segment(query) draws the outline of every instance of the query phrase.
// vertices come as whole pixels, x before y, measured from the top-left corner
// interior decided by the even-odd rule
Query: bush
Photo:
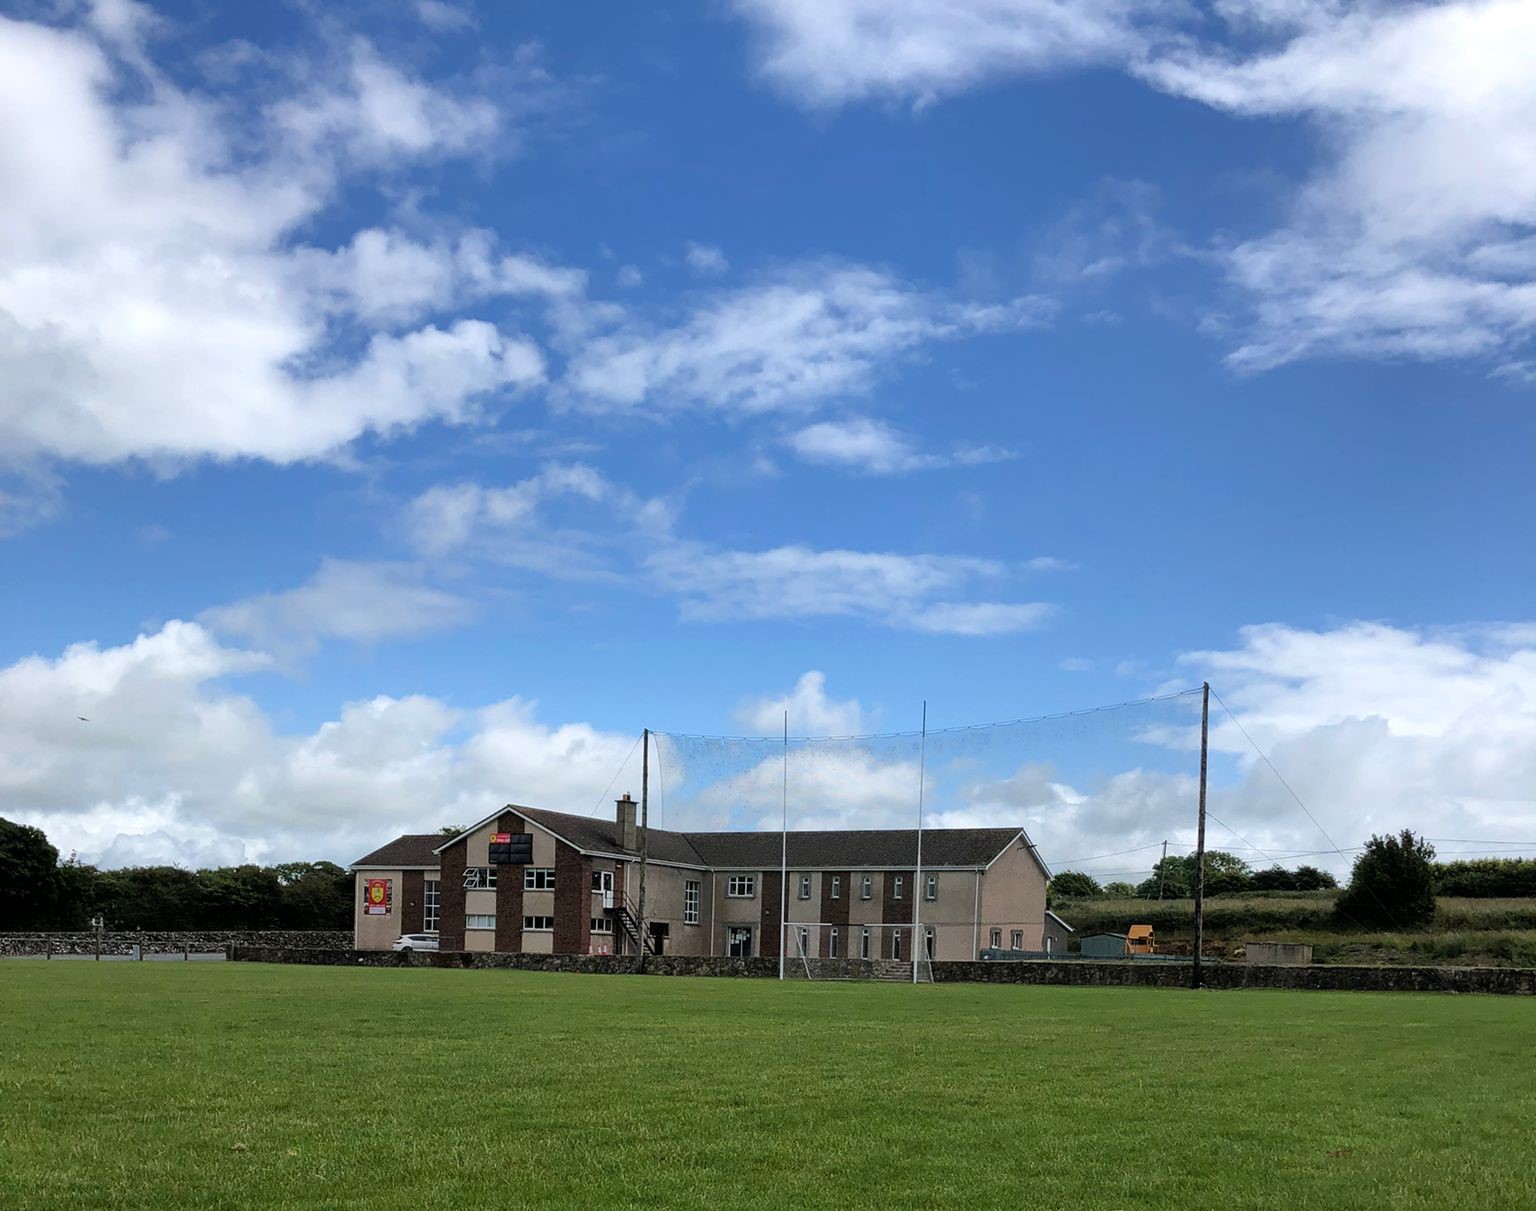
[[[1346,920],[1366,925],[1401,928],[1426,922],[1434,915],[1433,866],[1434,848],[1409,830],[1404,830],[1396,836],[1373,836],[1354,863],[1350,885],[1338,898],[1335,911]]]
[[[1436,895],[1477,898],[1536,897],[1536,861],[1525,859],[1479,859],[1436,864],[1432,870]]]

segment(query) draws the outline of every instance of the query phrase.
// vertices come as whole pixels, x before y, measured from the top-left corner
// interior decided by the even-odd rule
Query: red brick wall
[[[759,949],[760,957],[779,958],[782,935],[781,929],[783,906],[783,878],[781,870],[762,872],[761,879]]]
[[[591,893],[592,866],[591,859],[565,843],[556,841],[553,952],[557,954],[587,954],[590,950],[590,925],[593,899]]]
[[[850,898],[854,891],[850,871],[831,871],[821,873],[821,893],[820,920],[838,929],[837,958],[848,958],[852,952],[849,947],[858,944],[851,937],[849,928],[850,914]],[[823,957],[829,956],[830,941],[830,930],[822,929],[819,947]],[[840,880],[838,897],[833,899],[832,884],[834,876]]]
[[[424,872],[407,870],[402,872],[400,930],[402,934],[421,932],[424,927],[424,907],[423,894]]]
[[[524,890],[524,868],[520,866],[501,866],[497,868],[495,951],[506,953],[520,953],[522,949],[522,937]],[[495,832],[520,833],[525,831],[524,821],[515,815],[505,812],[497,821]]]
[[[463,950],[465,919],[465,897],[463,881],[467,844],[462,838],[441,853],[440,893],[439,898],[439,947],[445,951]]]
[[[914,897],[918,893],[914,881],[914,871],[888,871],[883,873],[882,921],[892,924],[910,924],[913,920]],[[913,958],[913,938],[911,929],[900,930],[902,960],[909,961]],[[893,931],[885,930],[882,934],[881,951],[884,958],[893,958]],[[894,899],[895,878],[899,876],[903,879],[902,899]]]

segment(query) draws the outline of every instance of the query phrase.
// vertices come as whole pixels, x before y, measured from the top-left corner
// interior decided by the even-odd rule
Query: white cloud
[[[912,439],[884,422],[869,418],[856,417],[840,421],[817,422],[787,435],[786,443],[797,456],[809,463],[842,467],[877,475],[902,473],[915,470],[960,466],[973,466],[1017,458],[1017,452],[991,446],[961,446],[947,454],[926,453],[917,449]]]
[[[393,171],[417,160],[471,151],[504,127],[484,98],[454,96],[409,77],[362,42],[352,44],[335,78],[322,69],[311,94],[255,117],[267,136],[256,153],[239,121],[219,105],[155,73],[142,88],[134,75],[154,71],[137,21],[113,19],[111,39],[97,40],[87,27],[60,29],[0,18],[0,107],[32,116],[0,130],[0,176],[11,183],[0,208],[0,438],[13,459],[86,461],[262,458],[282,462],[326,456],[366,432],[393,433],[436,419],[459,423],[475,416],[480,402],[542,381],[544,360],[530,340],[467,317],[398,332],[389,326],[465,298],[570,287],[547,265],[497,254],[474,234],[453,245],[421,245],[393,232],[361,232],[334,254],[302,242],[356,161]],[[334,342],[338,308],[350,324],[345,347]]]
[[[866,390],[891,364],[937,342],[1042,324],[1051,308],[1041,299],[1022,298],[1003,304],[964,303],[916,289],[889,274],[864,266],[821,262],[794,266],[762,284],[716,292],[674,327],[661,327],[622,317],[616,329],[588,336],[572,352],[561,387],[573,400],[595,408],[648,406],[669,410],[695,406],[749,413],[809,407],[826,399]]]
[[[719,248],[690,242],[686,249],[685,260],[690,269],[701,275],[712,276],[724,273],[729,267],[729,263]]]
[[[473,12],[467,8],[440,0],[416,0],[415,11],[423,24],[438,32],[452,32],[475,28],[478,23]]]
[[[227,688],[225,678],[267,667],[268,656],[222,647],[201,626],[178,622],[117,649],[78,644],[56,659],[32,657],[0,670],[0,792],[8,817],[41,826],[63,851],[78,850],[86,860],[263,861],[324,857],[345,863],[398,834],[469,822],[507,801],[531,802],[580,813],[612,809],[596,801],[633,746],[634,736],[607,733],[582,723],[545,725],[531,702],[516,698],[465,711],[428,697],[379,697],[344,705],[334,719],[307,733],[283,735],[255,703]]]
[[[913,555],[787,546],[761,551],[718,549],[700,543],[677,542],[646,557],[647,568],[658,587],[680,598],[683,618],[704,621],[788,619],[823,617],[854,618],[896,628],[959,635],[997,635],[1035,627],[1051,609],[1042,603],[1008,603],[953,600],[956,594],[969,594],[977,585],[1004,579],[1008,569],[996,561],[944,555]]]
[[[736,8],[762,29],[761,71],[808,106],[828,106],[865,98],[886,98],[924,104],[1009,74],[1057,71],[1065,67],[1124,62],[1144,50],[1149,37],[1144,19],[1177,19],[1191,12],[1185,5],[1154,0],[847,0],[834,4],[816,0],[737,0]]]
[[[258,596],[205,611],[199,620],[214,630],[266,647],[281,647],[290,643],[307,644],[324,639],[337,638],[368,642],[423,634],[456,626],[472,619],[477,611],[470,601],[424,583],[423,569],[409,564],[325,559],[311,580],[294,589]]]
[[[798,735],[853,735],[869,730],[865,711],[857,699],[835,700],[828,697],[825,687],[825,674],[816,669],[802,675],[788,694],[762,696],[745,700],[735,709],[734,718],[742,727],[755,734],[770,736],[780,731],[787,711],[791,731]]]
[[[627,289],[636,288],[643,284],[644,278],[642,271],[636,266],[632,264],[627,264],[620,267],[616,275],[616,283],[620,288]]]

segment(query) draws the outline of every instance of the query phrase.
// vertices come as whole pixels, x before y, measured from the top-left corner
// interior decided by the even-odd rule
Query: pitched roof
[[[915,868],[917,855],[916,829],[791,831],[788,835],[788,865],[798,868],[846,869],[870,867]],[[652,861],[704,868],[772,869],[781,865],[783,836],[779,831],[681,832],[650,828],[649,856]],[[585,852],[638,855],[638,848],[624,848],[616,820],[559,812],[510,804],[453,837],[435,837],[438,852],[507,811],[515,812]],[[966,829],[924,829],[921,835],[924,868],[987,866],[1017,839],[1040,861],[1020,828],[974,828]]]
[[[403,868],[410,867],[437,867],[440,863],[434,848],[445,839],[440,833],[428,834],[410,834],[401,836],[355,861],[352,865],[356,867],[366,866]]]
[[[788,832],[788,864],[794,868],[916,867],[918,832],[914,829],[850,830],[794,831]],[[1022,834],[1018,828],[923,829],[922,854],[924,867],[970,867],[988,864]],[[779,832],[715,832],[685,834],[708,866],[765,869],[781,865],[783,838]]]

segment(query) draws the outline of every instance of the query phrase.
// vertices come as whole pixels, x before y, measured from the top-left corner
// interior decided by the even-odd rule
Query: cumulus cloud
[[[729,267],[729,263],[719,248],[690,242],[687,247],[684,259],[691,270],[701,275],[710,276],[724,273]]]
[[[283,734],[254,702],[231,687],[230,679],[267,668],[272,660],[263,653],[226,647],[196,623],[174,622],[118,648],[75,645],[56,658],[30,657],[0,671],[0,790],[8,817],[43,827],[57,846],[100,861],[265,861],[323,857],[345,863],[394,835],[478,819],[501,803],[516,800],[589,813],[633,747],[634,736],[607,733],[583,723],[545,724],[531,701],[515,698],[465,710],[426,696],[379,697],[341,705],[335,717],[309,733]]]
[[[1536,74],[1529,71],[1527,49],[1536,38],[1536,11],[1524,0],[1457,0],[1436,4],[1350,6],[1309,0],[1225,0],[1212,6],[1215,20],[1196,26],[1194,9],[1180,4],[1057,4],[1049,0],[874,0],[828,6],[803,0],[743,0],[736,6],[761,32],[759,65],[765,74],[804,103],[830,106],[879,96],[924,103],[1000,77],[1102,64],[1121,68],[1159,89],[1244,119],[1283,118],[1307,122],[1317,131],[1318,162],[1291,197],[1283,224],[1262,235],[1221,239],[1205,250],[1234,288],[1233,311],[1211,325],[1236,340],[1231,364],[1254,371],[1308,356],[1480,358],[1518,382],[1534,360],[1525,352],[1536,324],[1536,274],[1530,234],[1536,223],[1536,163],[1529,153],[1529,132],[1536,119]],[[1166,256],[1171,242],[1140,206],[1075,217],[1064,249],[1041,260],[1048,277],[1081,278]]]
[[[802,675],[787,694],[761,696],[745,700],[737,707],[733,717],[747,731],[760,735],[771,736],[779,729],[787,712],[790,726],[798,735],[850,735],[868,730],[865,711],[857,699],[835,700],[826,695],[825,674],[818,670],[811,670]]]
[[[0,209],[0,438],[12,458],[106,463],[126,459],[260,458],[284,463],[328,455],[366,432],[395,433],[434,419],[461,422],[474,417],[481,402],[543,381],[544,358],[528,337],[462,316],[411,328],[426,311],[492,293],[560,289],[549,266],[497,254],[482,233],[454,243],[418,244],[393,231],[360,231],[334,252],[304,241],[348,172],[400,172],[416,161],[468,152],[505,131],[499,109],[484,98],[426,84],[388,63],[365,41],[352,42],[335,66],[320,61],[311,91],[256,115],[266,134],[257,148],[228,111],[155,70],[141,20],[59,28],[0,18],[0,107],[31,116],[0,133],[0,176],[11,183]]]
[[[1150,38],[1148,18],[1156,22],[1188,14],[1186,6],[1150,0],[847,0],[833,5],[814,0],[737,0],[736,8],[761,31],[760,68],[765,76],[798,100],[810,106],[828,106],[866,98],[903,100],[922,105],[1006,75],[1054,71],[1066,67],[1123,62],[1144,50]]]
[[[1018,458],[1017,452],[994,446],[960,446],[945,454],[921,451],[912,438],[882,421],[865,417],[854,417],[843,420],[819,422],[794,431],[784,441],[794,453],[805,462],[854,470],[874,475],[890,475],[925,469],[974,466]]]

